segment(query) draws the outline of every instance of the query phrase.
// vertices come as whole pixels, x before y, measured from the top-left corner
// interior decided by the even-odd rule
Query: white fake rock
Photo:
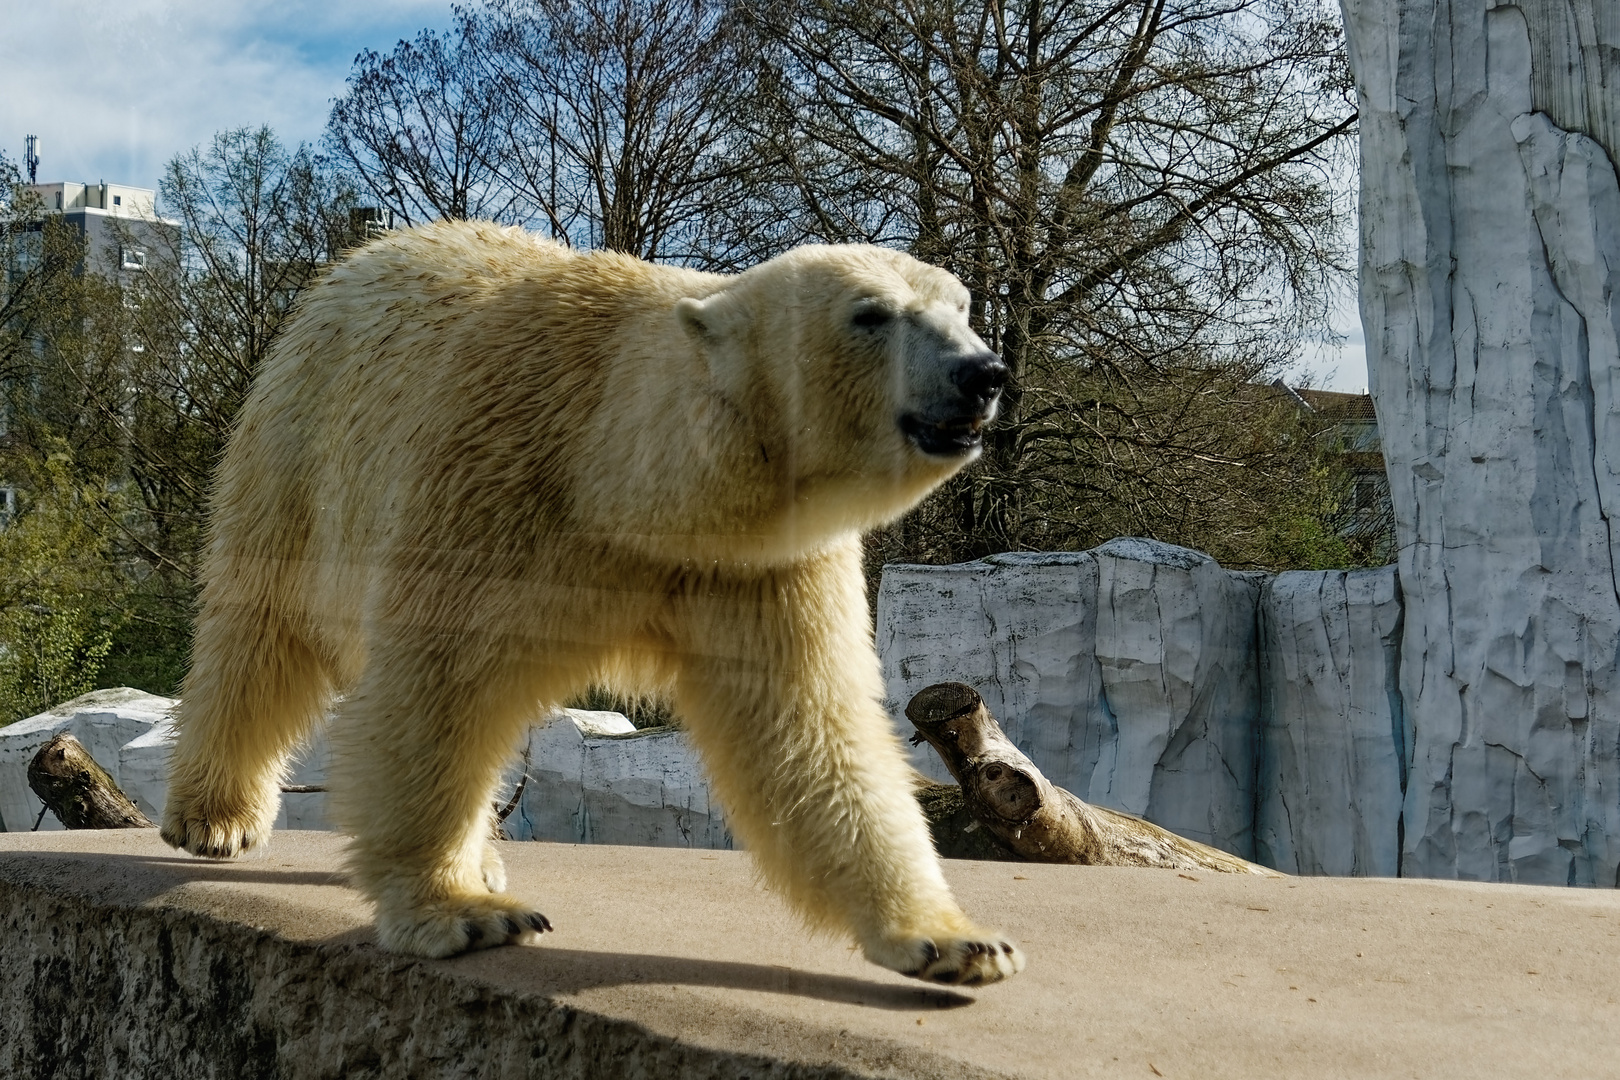
[[[1620,346],[1620,192],[1613,164],[1620,147],[1620,25],[1612,0],[1575,0],[1557,5],[1434,4],[1425,0],[1342,0],[1359,99],[1361,146],[1361,300],[1370,371],[1398,527],[1405,616],[1400,683],[1414,741],[1404,807],[1403,874],[1549,884],[1616,884],[1620,861],[1620,611],[1615,566],[1620,544]]]
[[[1153,541],[1121,539],[1088,552],[1004,555],[951,567],[885,566],[878,602],[877,635],[889,709],[902,733],[911,734],[903,706],[922,688],[941,681],[963,681],[978,690],[1011,739],[1051,781],[1090,802],[1137,814],[1195,840],[1247,857],[1253,854],[1253,772],[1259,701],[1254,619],[1262,575],[1226,571],[1205,554]],[[949,777],[933,752],[921,746],[912,757],[919,770],[943,782]]]
[[[684,733],[672,728],[637,729],[619,713],[560,709],[530,730],[524,758],[509,768],[503,791],[511,793],[525,768],[529,777],[518,805],[503,825],[511,838],[566,842],[731,849],[734,845],[697,754]]]
[[[166,799],[168,766],[176,731],[171,721],[166,716],[163,721],[119,749],[116,777],[126,794],[155,821],[160,821]],[[328,830],[332,828],[325,813],[326,793],[318,792],[282,792],[279,812],[273,826],[275,830]],[[324,729],[317,729],[309,741],[294,754],[288,768],[288,784],[302,786],[325,786],[328,751]]]
[[[1250,859],[1254,854],[1254,757],[1259,714],[1256,612],[1263,574],[1226,571],[1207,554],[1149,540],[1115,539],[1093,550],[1098,566],[1097,658],[1101,669],[1104,703],[1118,734],[1099,762],[1090,787],[1093,801],[1137,814],[1178,834]]]
[[[1104,742],[1115,737],[1101,704],[1101,675],[1095,659],[1097,564],[1090,552],[1007,554],[950,566],[885,565],[877,603],[877,638],[886,690],[885,706],[907,738],[914,733],[903,712],[911,697],[929,685],[950,681],[965,683],[977,690],[1012,742],[1033,760],[1051,782],[1086,798]],[[911,761],[921,772],[940,783],[954,783],[939,756],[925,744],[912,749]]]
[[[1258,861],[1291,874],[1395,877],[1400,869],[1400,818],[1409,732],[1405,732],[1398,685],[1402,614],[1399,584],[1394,566],[1375,569],[1283,572],[1267,583],[1261,597],[1262,731],[1256,846]]]

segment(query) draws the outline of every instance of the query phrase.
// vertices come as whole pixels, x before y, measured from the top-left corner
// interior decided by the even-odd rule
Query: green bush
[[[7,568],[0,582],[0,725],[27,717],[94,688],[123,616],[120,604],[124,588],[111,557],[117,494],[77,483],[66,452],[58,452],[30,470],[19,511],[0,531],[0,566]]]

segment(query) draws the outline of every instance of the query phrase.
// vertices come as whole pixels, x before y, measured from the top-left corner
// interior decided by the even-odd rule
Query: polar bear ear
[[[727,303],[728,297],[724,291],[702,299],[687,297],[678,301],[675,306],[675,314],[682,327],[688,334],[701,343],[711,345],[718,344],[729,336],[730,324],[734,319],[732,309],[734,305]]]
[[[741,390],[740,382],[745,381],[739,349],[744,329],[744,315],[734,297],[724,290],[702,299],[687,297],[676,302],[674,310],[677,320],[683,329],[702,349],[707,358],[712,376],[725,393],[732,394]]]

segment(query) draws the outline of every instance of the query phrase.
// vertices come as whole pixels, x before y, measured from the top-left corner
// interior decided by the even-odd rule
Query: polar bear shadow
[[[893,984],[782,965],[706,959],[700,957],[646,954],[552,947],[549,942],[538,947],[491,950],[440,961],[419,961],[425,965],[462,976],[474,975],[548,995],[577,993],[588,990],[639,985],[704,987],[810,998],[828,1002],[894,1011],[924,1011],[954,1009],[973,1004],[976,999],[960,992],[915,985]],[[363,933],[342,935],[344,940],[357,943],[370,941]]]

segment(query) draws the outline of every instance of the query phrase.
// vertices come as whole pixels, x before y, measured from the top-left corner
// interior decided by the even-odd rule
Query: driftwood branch
[[[70,734],[61,733],[42,746],[28,765],[27,777],[30,788],[68,829],[111,829],[156,827],[124,793],[106,771],[99,766],[79,741]]]
[[[1086,804],[1067,790],[1054,786],[1007,737],[974,688],[958,683],[941,683],[924,689],[907,705],[906,714],[918,731],[912,742],[926,741],[937,751],[960,786],[960,817],[970,817],[978,830],[963,824],[961,840],[946,837],[940,853],[973,857],[960,848],[982,847],[982,841],[966,841],[967,832],[987,833],[1014,858],[1027,861],[1092,865],[1141,866],[1280,876],[1275,872],[1214,848],[1184,838],[1134,816]],[[941,812],[949,810],[949,796],[928,787],[918,792],[927,807],[931,797]],[[949,820],[930,813],[937,835],[950,832]]]

